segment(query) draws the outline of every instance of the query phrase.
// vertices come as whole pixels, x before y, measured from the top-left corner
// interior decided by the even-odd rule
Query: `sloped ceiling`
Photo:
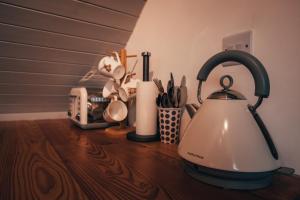
[[[71,87],[77,86],[80,79],[91,67],[96,65],[102,57],[109,54],[113,50],[119,50],[125,46],[133,30],[140,13],[145,3],[144,0],[25,0],[0,0],[0,113],[45,112],[65,111],[68,103],[68,94]],[[105,80],[102,76],[87,84],[91,87],[101,87]]]

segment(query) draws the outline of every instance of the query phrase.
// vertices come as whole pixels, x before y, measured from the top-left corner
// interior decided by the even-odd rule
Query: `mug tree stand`
[[[136,130],[134,129],[136,128],[127,126],[127,120],[125,120],[121,122],[120,121],[119,125],[106,128],[105,131],[106,134],[112,136],[118,136],[125,135],[129,132]]]
[[[135,129],[136,128],[127,126],[128,124],[128,122],[127,117],[125,120],[119,123],[120,124],[116,126],[112,126],[105,129],[105,133],[108,135],[113,136],[118,136],[125,135],[130,132],[133,131],[135,131]],[[127,58],[130,58],[137,57],[137,55],[127,55],[127,53],[126,49],[121,49],[119,53],[120,57],[120,60],[122,64],[125,68],[126,72],[128,71],[127,68]],[[127,102],[127,106],[128,108],[128,104]],[[122,80],[121,81],[122,83]]]

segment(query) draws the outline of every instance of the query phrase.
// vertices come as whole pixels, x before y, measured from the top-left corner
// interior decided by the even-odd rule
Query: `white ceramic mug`
[[[127,106],[121,101],[115,99],[113,100],[112,100],[103,113],[103,117],[105,121],[110,122],[118,122],[122,121],[127,117],[128,111]]]
[[[121,85],[122,86],[118,88],[118,93],[122,101],[126,102],[130,99],[136,96],[136,92],[137,84],[139,81],[138,79],[133,79],[130,74],[127,74],[124,79]]]
[[[118,88],[120,87],[119,84],[117,84],[114,80],[110,79],[109,79],[104,86],[102,92],[103,97],[106,98],[107,98],[114,94],[118,92]]]
[[[117,80],[121,79],[124,76],[125,72],[125,68],[122,64],[120,60],[119,56],[117,52],[114,52],[115,56],[107,56],[103,58],[102,58],[98,65],[98,69],[100,73],[101,74],[107,77],[113,78]]]

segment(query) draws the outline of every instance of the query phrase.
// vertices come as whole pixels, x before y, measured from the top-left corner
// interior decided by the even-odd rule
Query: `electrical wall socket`
[[[223,49],[224,51],[229,50],[237,50],[244,51],[251,54],[252,52],[252,31],[248,31],[240,33],[234,35],[228,36],[224,38],[223,39]],[[239,63],[235,62],[226,62],[221,65],[226,66],[239,65]]]

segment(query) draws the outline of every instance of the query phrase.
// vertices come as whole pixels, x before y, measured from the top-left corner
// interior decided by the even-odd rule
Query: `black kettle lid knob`
[[[220,80],[220,84],[223,88],[224,90],[228,90],[233,84],[233,78],[229,75],[225,75],[221,77]]]

